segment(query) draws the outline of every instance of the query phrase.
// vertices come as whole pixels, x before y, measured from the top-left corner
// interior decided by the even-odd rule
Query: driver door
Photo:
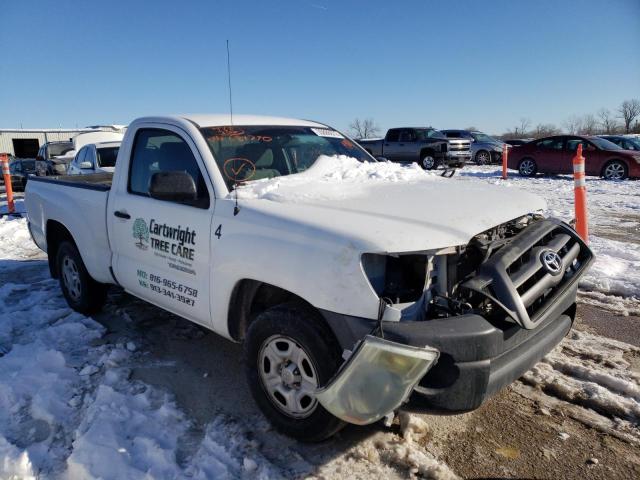
[[[201,157],[191,138],[179,128],[163,125],[162,128],[141,128],[136,132],[130,156],[126,184],[122,180],[107,210],[114,257],[113,262],[116,279],[128,292],[197,323],[210,325],[209,289],[210,285],[210,235],[214,204],[214,195]],[[154,173],[185,172],[193,179],[197,192],[197,199],[182,201],[153,198],[150,186]]]

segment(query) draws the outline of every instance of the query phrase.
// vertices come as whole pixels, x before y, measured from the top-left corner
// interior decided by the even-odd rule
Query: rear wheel
[[[338,369],[342,361],[339,346],[333,335],[316,312],[309,308],[295,303],[290,303],[271,308],[261,314],[252,322],[245,339],[246,376],[253,396],[260,409],[276,428],[283,433],[303,441],[321,441],[331,436],[344,426],[344,422],[326,411],[315,398],[315,390],[329,381]]]
[[[613,160],[604,165],[602,177],[607,180],[625,180],[628,176],[628,169],[625,163],[619,160]]]
[[[75,245],[69,241],[65,241],[59,246],[56,258],[56,262],[60,285],[64,296],[67,302],[72,309],[84,314],[89,314],[97,312],[103,305],[106,298],[107,286],[93,280],[89,274]]]
[[[520,175],[528,177],[534,176],[537,172],[537,165],[535,161],[531,158],[526,158],[521,160],[518,166],[518,170]]]
[[[491,157],[489,152],[485,150],[481,150],[477,152],[475,156],[475,160],[476,164],[481,165],[485,165],[491,163]]]

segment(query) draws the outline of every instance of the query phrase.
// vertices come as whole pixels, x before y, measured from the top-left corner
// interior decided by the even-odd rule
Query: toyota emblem
[[[548,273],[554,276],[558,275],[562,272],[563,266],[561,257],[555,252],[550,250],[546,250],[541,253],[541,261],[544,268]]]

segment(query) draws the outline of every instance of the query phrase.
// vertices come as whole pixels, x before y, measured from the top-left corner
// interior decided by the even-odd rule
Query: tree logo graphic
[[[145,220],[141,218],[137,218],[133,225],[133,237],[138,240],[135,245],[142,250],[146,250],[149,246],[146,244],[149,240],[149,231]]]

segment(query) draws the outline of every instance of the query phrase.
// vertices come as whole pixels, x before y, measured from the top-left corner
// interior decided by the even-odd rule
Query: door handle
[[[114,215],[119,218],[126,219],[130,219],[131,217],[128,213],[120,211],[114,211]]]

